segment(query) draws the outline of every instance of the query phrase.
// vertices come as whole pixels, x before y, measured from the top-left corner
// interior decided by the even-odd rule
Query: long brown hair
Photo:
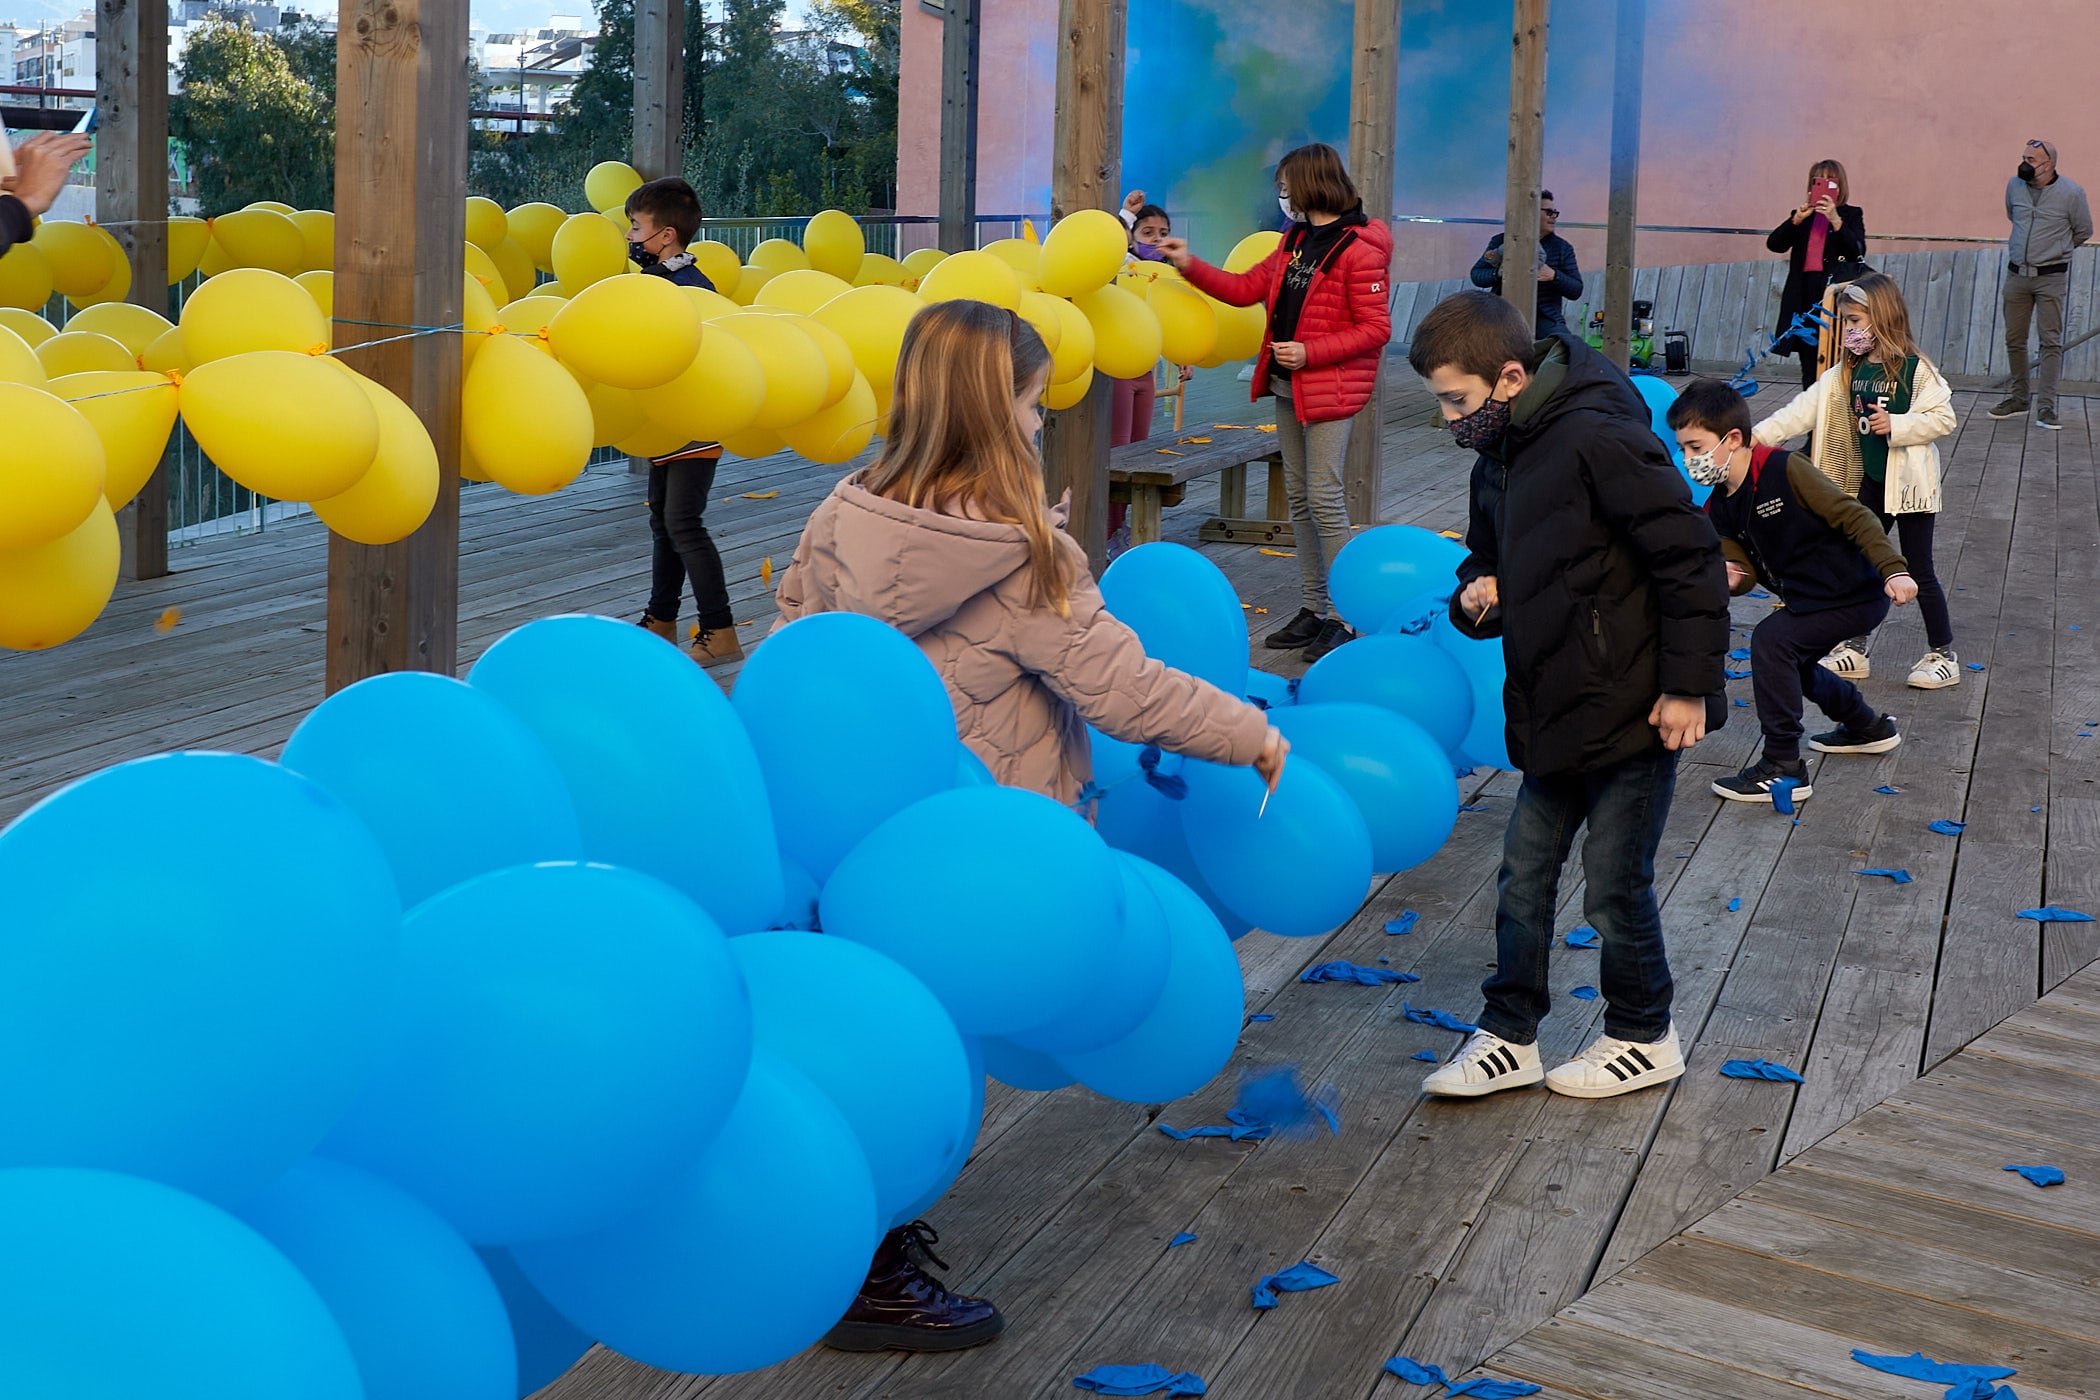
[[[916,508],[938,509],[950,501],[964,502],[988,519],[1018,525],[1028,540],[1032,604],[1068,616],[1071,578],[1047,507],[1040,458],[1015,421],[1014,400],[1045,383],[1052,357],[1036,330],[1016,313],[979,301],[957,299],[934,304],[915,314],[900,346],[889,432],[881,452],[862,478],[866,489]]]
[[[1276,171],[1277,184],[1288,194],[1293,206],[1303,214],[1345,215],[1362,205],[1362,198],[1337,150],[1323,142],[1296,147],[1281,158]]]
[[[1929,363],[1914,339],[1907,305],[1895,280],[1884,273],[1870,271],[1844,286],[1839,295],[1840,305],[1847,300],[1862,300],[1875,341],[1875,350],[1892,381],[1900,373],[1907,357],[1915,356],[1923,363]],[[1845,356],[1848,365],[1857,362],[1848,352]]]

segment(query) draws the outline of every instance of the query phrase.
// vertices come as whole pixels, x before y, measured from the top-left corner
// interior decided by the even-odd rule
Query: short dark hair
[[[1459,292],[1438,303],[1415,328],[1408,359],[1417,374],[1425,377],[1446,365],[1494,384],[1508,362],[1529,363],[1534,345],[1532,329],[1510,303],[1498,296],[1478,290]]]
[[[1673,431],[1689,428],[1697,428],[1710,432],[1717,438],[1725,438],[1730,431],[1738,432],[1744,445],[1750,445],[1753,435],[1753,424],[1747,401],[1733,385],[1719,379],[1703,378],[1689,382],[1667,410],[1667,423]]]
[[[1276,181],[1287,189],[1292,205],[1305,214],[1345,215],[1360,207],[1362,198],[1337,150],[1326,143],[1312,143],[1294,149],[1283,156],[1277,167]]]
[[[1542,202],[1554,200],[1555,196],[1550,189],[1541,189],[1540,197]]]
[[[1160,206],[1148,203],[1142,206],[1136,213],[1133,220],[1133,226],[1148,219],[1155,218],[1166,222],[1171,230],[1172,225],[1170,216],[1166,210]]]
[[[702,217],[701,205],[693,187],[682,177],[667,177],[643,183],[628,195],[624,210],[631,216],[638,213],[647,215],[660,226],[671,228],[677,233],[681,245],[690,245],[698,234]]]

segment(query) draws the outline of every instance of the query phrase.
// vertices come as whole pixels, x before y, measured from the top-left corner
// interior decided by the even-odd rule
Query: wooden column
[[[1355,52],[1352,83],[1349,153],[1351,175],[1363,197],[1367,218],[1390,223],[1394,202],[1400,15],[1400,0],[1355,0]],[[1379,523],[1383,476],[1384,395],[1387,373],[1383,356],[1372,398],[1353,423],[1344,468],[1346,502],[1351,523],[1359,528]],[[1396,239],[1392,263],[1397,266],[1399,253]],[[1391,295],[1390,267],[1386,294]]]
[[[1503,295],[1531,325],[1535,320],[1537,295],[1536,266],[1538,258],[1547,63],[1549,0],[1515,0],[1510,98],[1505,221],[1502,272]]]
[[[338,51],[335,313],[338,346],[392,337],[397,326],[451,326],[461,320],[466,156],[467,8],[456,0],[341,0]],[[403,398],[429,426],[442,468],[439,497],[428,521],[406,541],[365,547],[332,535],[329,540],[327,686],[331,692],[374,674],[404,669],[454,673],[457,641],[461,341],[450,333],[418,336],[343,354],[345,362]]]
[[[1110,208],[1118,199],[1127,0],[1060,0],[1051,220],[1077,210]],[[1111,382],[1097,373],[1090,394],[1076,406],[1051,415],[1045,430],[1044,462],[1049,494],[1053,502],[1069,490],[1072,512],[1066,529],[1085,547],[1097,575],[1105,566]]]
[[[169,210],[167,0],[97,0],[97,100],[100,113],[96,144],[96,214],[127,252],[132,272],[129,300],[166,316],[171,311],[167,273],[167,219]],[[151,579],[168,574],[168,487],[165,461],[119,517],[124,578]]]
[[[1636,262],[1637,189],[1639,168],[1647,0],[1617,0],[1616,47],[1610,166],[1610,191],[1607,235],[1604,352],[1622,369],[1629,367],[1634,273]]]
[[[979,0],[944,0],[944,18],[940,155],[941,165],[939,247],[950,254],[976,247],[975,227],[978,144],[978,81],[980,38]]]
[[[685,0],[634,0],[634,107],[633,130],[635,168],[646,180],[684,174],[683,92],[684,84]]]

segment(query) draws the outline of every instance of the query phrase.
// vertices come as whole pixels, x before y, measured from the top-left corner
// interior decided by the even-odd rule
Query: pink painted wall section
[[[1054,131],[1057,0],[980,0],[979,138],[978,209],[981,214],[1046,215]],[[899,213],[937,215],[939,199],[940,94],[943,20],[911,0],[907,0],[902,27],[899,157]]]

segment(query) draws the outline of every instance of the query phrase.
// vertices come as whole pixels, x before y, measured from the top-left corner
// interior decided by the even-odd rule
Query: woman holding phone
[[[1769,250],[1789,257],[1789,268],[1774,334],[1783,335],[1798,315],[1819,303],[1826,288],[1834,282],[1850,281],[1864,273],[1865,234],[1862,210],[1849,202],[1849,181],[1842,163],[1823,159],[1811,167],[1805,200],[1767,236]],[[1804,389],[1816,381],[1817,344],[1814,338],[1788,342],[1802,357],[1801,382]]]

